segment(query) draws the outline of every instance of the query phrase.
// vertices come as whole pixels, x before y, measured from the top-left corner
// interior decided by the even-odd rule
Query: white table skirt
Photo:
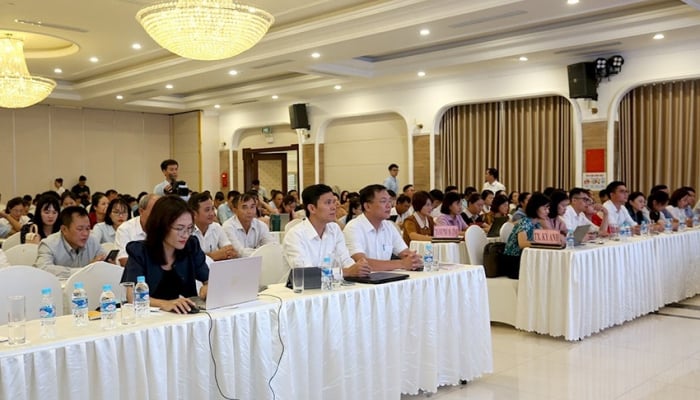
[[[442,263],[455,264],[469,264],[469,259],[466,247],[464,242],[460,242],[458,243],[432,243],[433,249],[433,253],[434,259]],[[426,241],[422,241],[412,240],[409,247],[412,250],[421,255],[425,255],[425,249],[426,245],[432,242]]]
[[[279,294],[285,299],[279,314],[284,350],[278,373],[272,383],[278,398],[309,399],[338,398],[400,399],[400,392],[415,393],[420,388],[434,392],[440,384],[458,384],[460,379],[470,380],[492,371],[492,356],[486,287],[483,268],[471,267],[458,270],[429,273],[413,273],[410,280],[377,286],[359,285],[333,292],[310,291],[298,296],[278,286],[267,291]],[[58,318],[57,339],[45,340],[38,338],[38,321],[28,322],[29,344],[13,347],[0,343],[0,398],[5,399],[154,399],[177,398],[218,399],[208,339],[209,318],[204,314],[181,316],[160,312],[142,324],[102,332],[97,321],[82,330],[73,327],[70,316]],[[247,304],[236,309],[213,311],[212,349],[216,358],[219,383],[227,396],[242,399],[268,399],[273,397],[267,386],[283,349],[278,336],[278,302],[268,297],[260,297],[267,300]],[[0,327],[0,335],[6,334],[6,327]]]
[[[692,296],[700,292],[700,232],[695,230],[682,233],[641,238],[636,237],[626,242],[608,242],[602,245],[591,244],[572,250],[558,250],[524,249],[522,258],[519,283],[516,328],[556,336],[563,336],[568,340],[581,339],[606,328],[625,322],[654,311],[666,304]]]

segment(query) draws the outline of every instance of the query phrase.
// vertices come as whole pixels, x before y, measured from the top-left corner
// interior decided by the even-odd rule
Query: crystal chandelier
[[[24,43],[21,39],[8,34],[0,38],[0,107],[11,108],[22,108],[31,106],[45,99],[52,91],[57,84],[52,80],[41,77],[30,75],[25,61],[23,47]]]
[[[265,11],[230,0],[177,0],[155,4],[142,9],[136,14],[136,18],[146,31],[160,46],[182,57],[198,60],[218,60],[232,57],[253,47],[266,33],[273,22],[275,18]]]

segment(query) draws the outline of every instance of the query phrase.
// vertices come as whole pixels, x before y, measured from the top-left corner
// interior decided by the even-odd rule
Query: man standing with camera
[[[160,165],[163,174],[165,178],[165,180],[154,187],[154,193],[160,195],[177,194],[178,178],[178,171],[179,165],[177,161],[172,159],[168,159],[163,161]]]

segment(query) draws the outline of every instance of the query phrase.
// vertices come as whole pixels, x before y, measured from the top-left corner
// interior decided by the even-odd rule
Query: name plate
[[[561,245],[560,234],[558,230],[535,229],[534,232],[534,242],[537,243],[557,245]]]
[[[453,226],[444,225],[440,226],[434,226],[434,237],[439,238],[456,238],[460,232],[457,226]]]

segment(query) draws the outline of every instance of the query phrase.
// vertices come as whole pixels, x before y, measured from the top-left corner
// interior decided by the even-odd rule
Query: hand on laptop
[[[174,312],[180,314],[186,314],[195,306],[194,302],[187,298],[182,297],[172,300],[162,300],[160,306],[161,310]]]

